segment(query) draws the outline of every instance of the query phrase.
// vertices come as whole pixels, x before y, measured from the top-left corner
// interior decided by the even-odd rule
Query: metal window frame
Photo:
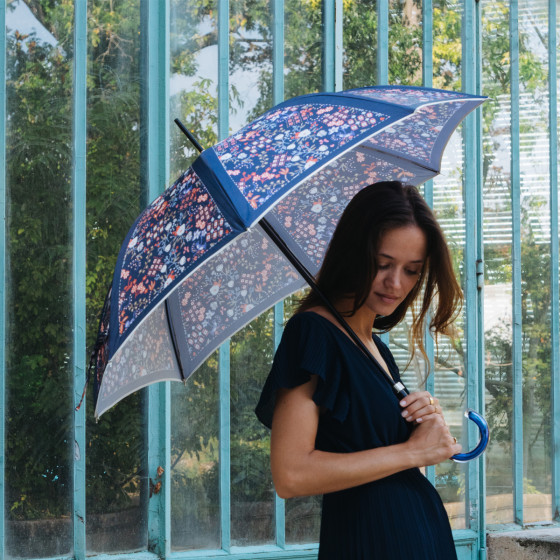
[[[230,522],[231,508],[229,446],[230,440],[229,342],[220,347],[220,470],[222,542],[220,550],[172,552],[170,513],[170,416],[171,400],[169,382],[147,389],[147,419],[148,477],[155,478],[158,466],[164,467],[162,491],[150,499],[148,510],[148,550],[144,552],[96,555],[96,560],[169,558],[179,560],[227,557],[231,559],[266,558],[316,558],[317,545],[286,545],[285,534],[285,502],[277,497],[275,503],[276,544],[267,546],[231,547]],[[86,367],[85,339],[86,325],[85,283],[86,273],[86,214],[87,66],[87,1],[76,0],[74,4],[73,113],[73,264],[73,401],[78,404],[84,384]],[[143,44],[146,63],[143,108],[146,131],[146,196],[151,200],[160,193],[168,180],[169,166],[169,0],[159,2],[141,1]],[[468,304],[466,317],[468,391],[466,404],[480,410],[484,408],[484,376],[481,274],[483,262],[482,227],[482,176],[478,165],[464,166],[466,227],[476,233],[476,242],[466,246],[466,298],[478,304]],[[560,359],[558,225],[557,30],[556,0],[549,0],[548,54],[549,58],[550,184],[552,324],[552,446],[560,450]],[[519,136],[519,59],[518,0],[510,0],[511,107],[511,154],[514,280],[513,285],[515,408],[521,409],[521,310]],[[471,463],[467,468],[467,529],[453,532],[460,559],[485,558],[485,471],[483,463]],[[73,510],[73,557],[82,560],[86,557],[85,403],[74,415]],[[464,91],[480,94],[481,90],[481,6],[477,0],[463,0],[462,46],[463,54],[462,78]],[[339,90],[343,88],[342,47],[342,0],[324,0],[324,69],[323,82],[325,90]],[[223,140],[229,132],[229,0],[218,0],[218,137]],[[4,225],[0,232],[0,411],[6,411],[5,367],[6,325],[6,151],[0,151],[0,217]],[[284,98],[284,0],[273,0],[273,102],[278,103]],[[389,0],[377,0],[377,84],[388,83]],[[515,522],[523,526],[523,438],[521,414],[516,414],[514,428],[514,500]],[[423,31],[422,83],[431,87],[433,73],[432,0],[424,0],[422,7]],[[6,1],[0,3],[0,77],[0,138],[6,140]],[[480,162],[482,137],[481,110],[464,121],[465,160]],[[5,557],[5,455],[0,452],[0,557]],[[560,500],[560,456],[552,454],[553,519],[559,520]],[[274,307],[275,345],[279,342],[284,311],[282,303]],[[5,421],[0,426],[0,446],[6,446]],[[429,202],[433,197],[433,185],[430,181],[425,187],[425,195]],[[427,338],[427,348],[433,362],[433,347]],[[477,435],[469,430],[469,445]],[[428,477],[434,480],[434,469],[428,469]],[[433,374],[426,385],[433,390]]]

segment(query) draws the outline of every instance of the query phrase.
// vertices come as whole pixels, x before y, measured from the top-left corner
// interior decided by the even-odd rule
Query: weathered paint
[[[511,160],[510,164],[511,174],[512,228],[512,262],[513,292],[512,311],[513,345],[513,408],[514,412],[513,423],[513,480],[514,522],[523,525],[523,433],[522,412],[523,408],[522,395],[522,326],[521,287],[521,219],[520,156],[519,81],[519,40],[518,17],[518,0],[510,0],[510,77],[511,99]]]
[[[80,401],[85,383],[86,367],[86,148],[87,126],[87,2],[78,0],[74,6],[74,48],[73,71],[73,160],[72,181],[73,211],[72,246],[73,308],[73,347],[74,381],[73,399],[75,408]],[[86,425],[85,416],[86,406],[84,402],[79,410],[74,409],[73,510],[73,539],[74,555],[77,560],[85,559],[86,545]]]
[[[156,3],[142,0],[141,5],[141,19],[143,39],[141,47],[143,58],[142,109],[144,118],[145,134],[141,135],[143,160],[144,190],[143,196],[146,204],[155,199],[164,189],[169,177],[169,0]],[[147,390],[147,472],[150,486],[161,483],[161,490],[150,495],[148,505],[148,549],[162,558],[170,553],[171,511],[171,467],[170,452],[171,398],[170,383],[166,382],[150,386]]]
[[[556,43],[557,11],[556,0],[549,0],[549,26],[548,45],[549,67],[549,122],[550,180],[551,276],[551,347],[552,351],[551,362],[551,395],[552,441],[552,519],[559,521],[560,517],[560,350],[559,346],[560,342],[559,324],[560,316],[559,293],[559,237],[558,214],[558,125],[557,98],[558,94],[557,77],[557,58]]]

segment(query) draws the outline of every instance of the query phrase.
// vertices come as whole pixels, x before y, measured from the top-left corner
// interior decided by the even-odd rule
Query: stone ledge
[[[548,528],[546,529],[534,529],[495,533],[489,533],[487,536],[487,560],[558,560],[560,557],[560,528]]]

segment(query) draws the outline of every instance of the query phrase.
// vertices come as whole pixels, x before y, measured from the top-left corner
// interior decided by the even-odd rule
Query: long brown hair
[[[449,250],[442,231],[432,211],[415,187],[397,181],[373,183],[357,193],[347,206],[341,217],[331,240],[316,280],[320,291],[334,304],[345,298],[353,298],[353,307],[345,316],[352,316],[366,301],[377,271],[376,255],[383,235],[390,230],[412,225],[419,227],[426,236],[427,255],[417,283],[402,303],[388,316],[376,316],[374,328],[384,333],[401,322],[410,307],[413,317],[411,333],[412,356],[417,347],[426,359],[423,341],[425,320],[429,317],[429,328],[433,334],[453,335],[452,324],[460,309],[462,302],[462,292],[455,275]],[[325,305],[317,293],[312,290],[301,301],[296,312],[302,312],[313,307]],[[412,305],[423,291],[422,306]],[[431,317],[428,311],[433,306]]]

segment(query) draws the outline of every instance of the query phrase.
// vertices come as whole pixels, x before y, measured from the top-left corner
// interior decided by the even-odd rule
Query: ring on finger
[[[453,437],[454,444],[458,443],[457,442],[457,438],[455,437]]]
[[[431,397],[429,397],[429,401],[430,405],[434,405],[434,399]]]

